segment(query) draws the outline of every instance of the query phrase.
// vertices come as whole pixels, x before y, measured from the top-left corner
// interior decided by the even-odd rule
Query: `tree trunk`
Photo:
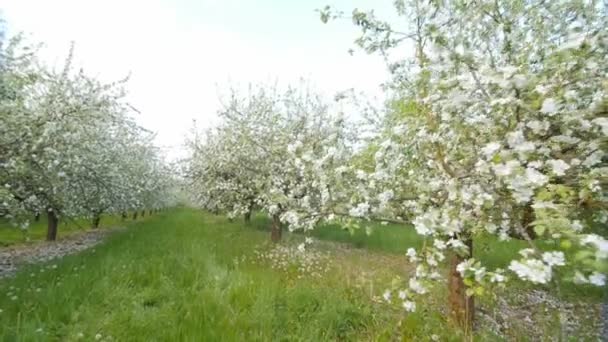
[[[448,278],[448,290],[449,314],[452,321],[460,327],[467,333],[472,331],[475,309],[473,296],[466,296],[466,287],[460,274],[456,269],[458,264],[466,260],[467,258],[472,257],[473,247],[472,239],[465,242],[465,243],[469,248],[469,257],[465,258],[460,256],[455,253],[451,256],[449,273]]]
[[[49,241],[55,241],[57,237],[58,219],[54,210],[47,210],[47,233],[46,240]]]
[[[251,211],[247,211],[244,215],[244,221],[246,225],[249,225],[251,221]]]
[[[101,215],[97,213],[96,213],[93,218],[92,223],[92,228],[98,228],[101,219]]]
[[[127,217],[127,213],[123,211],[121,214],[121,218],[123,222]]]
[[[35,222],[38,222],[40,219],[40,214],[38,211],[35,215],[35,219],[34,217]]]
[[[141,217],[144,217],[145,215],[145,210],[142,210],[141,213]]]
[[[535,221],[535,215],[534,210],[531,203],[528,203],[524,209],[524,211],[522,221],[522,227],[528,235],[528,238],[532,239],[536,239],[537,236],[535,230],[534,232],[534,227],[531,223]]]
[[[271,237],[271,241],[276,243],[280,241],[282,236],[282,226],[278,215],[274,214],[272,217]]]
[[[133,220],[136,220],[138,216],[138,211],[134,211],[133,216],[132,215]]]
[[[150,209],[148,214],[150,215],[148,216],[151,216],[153,212],[153,211],[154,210]]]
[[[532,226],[532,222],[534,222],[535,218],[534,210],[531,203],[527,203],[522,209],[522,214],[520,224],[521,222],[521,229],[516,230],[509,233],[510,237],[515,238],[520,240],[535,239],[537,238],[537,234],[534,230],[534,226]]]

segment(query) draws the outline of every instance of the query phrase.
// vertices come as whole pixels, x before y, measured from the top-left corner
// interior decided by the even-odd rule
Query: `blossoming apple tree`
[[[447,261],[450,313],[456,322],[469,330],[474,317],[474,296],[482,293],[484,288],[515,278],[536,284],[546,284],[558,278],[604,287],[607,273],[608,243],[592,226],[605,224],[608,218],[606,191],[606,157],[608,126],[606,97],[608,62],[607,12],[600,2],[497,1],[395,1],[397,13],[406,19],[403,29],[397,29],[375,17],[373,12],[354,11],[352,19],[363,31],[357,43],[368,52],[381,54],[390,61],[393,113],[398,118],[377,143],[373,164],[364,169],[353,166],[338,166],[330,156],[300,165],[317,178],[318,193],[326,192],[329,196],[312,209],[297,205],[287,214],[299,217],[295,222],[329,220],[341,217],[397,222],[411,222],[417,232],[428,238],[422,250],[409,249],[407,255],[418,265],[415,274],[403,288],[394,289],[406,310],[415,310],[414,296],[427,293],[429,286],[441,279],[440,264]],[[474,238],[491,234],[501,241],[517,236],[527,241],[529,247],[520,251],[520,257],[511,261],[507,269],[489,269],[474,254]],[[323,21],[337,16],[329,8],[321,11]],[[410,50],[409,56],[398,56],[399,49]],[[539,239],[551,248],[539,248]]]
[[[313,154],[325,148],[327,141],[340,142],[346,137],[339,133],[343,120],[338,116],[330,115],[324,102],[310,91],[291,88],[282,93],[275,89],[259,87],[245,97],[233,92],[219,116],[223,119],[221,125],[208,132],[206,136],[193,140],[189,174],[195,194],[202,206],[211,210],[228,211],[231,216],[250,213],[255,205],[272,218],[272,241],[278,241],[281,237],[282,222],[291,222],[298,218],[287,211],[293,198],[303,202],[311,200],[308,190],[317,188],[307,188],[309,184],[299,166],[304,161],[290,157],[298,150],[304,148],[309,152],[303,159],[313,160]]]

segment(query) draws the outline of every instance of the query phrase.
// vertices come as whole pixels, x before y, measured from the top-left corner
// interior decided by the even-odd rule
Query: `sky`
[[[352,56],[348,53],[360,31],[349,21],[343,20],[322,24],[315,10],[329,4],[348,13],[353,9],[374,9],[380,15],[390,13],[391,0],[201,0],[107,0],[103,1],[67,0],[0,0],[1,15],[6,22],[9,35],[23,31],[31,42],[42,42],[41,58],[51,66],[62,67],[71,42],[75,43],[75,66],[84,68],[85,72],[106,81],[118,80],[130,75],[127,86],[129,102],[141,112],[135,117],[142,126],[157,133],[156,144],[163,148],[171,159],[184,156],[183,142],[196,119],[198,129],[217,124],[217,111],[221,108],[220,97],[231,87],[244,87],[250,84],[266,83],[293,84],[303,77],[316,89],[329,97],[340,91],[352,88],[375,98],[383,97],[379,85],[389,77],[382,58],[359,51]]]

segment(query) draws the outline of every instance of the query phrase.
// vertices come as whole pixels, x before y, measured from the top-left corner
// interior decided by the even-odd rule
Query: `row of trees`
[[[174,184],[172,177],[158,150],[152,145],[153,135],[136,124],[131,117],[133,110],[125,100],[124,82],[104,83],[72,68],[71,51],[62,70],[54,70],[43,65],[37,58],[37,48],[24,43],[19,36],[5,42],[0,52],[0,215],[25,228],[32,217],[44,214],[48,219],[47,240],[56,240],[58,220],[79,217],[89,217],[94,227],[99,224],[101,214],[109,213],[126,215],[126,211],[136,211],[157,209],[170,205],[174,198],[171,194]]]
[[[384,118],[372,140],[353,139],[360,135],[339,115],[330,114],[329,105],[309,92],[290,90],[285,93],[258,89],[241,98],[234,94],[222,113],[222,125],[193,139],[189,175],[195,195],[204,208],[248,215],[255,206],[273,217],[273,240],[278,240],[281,222],[295,229],[312,229],[321,222],[338,221],[355,227],[371,220],[409,224],[428,241],[421,250],[407,250],[411,261],[418,263],[415,274],[404,287],[394,289],[406,310],[414,310],[414,296],[427,293],[428,287],[441,278],[440,265],[447,262],[450,312],[455,322],[470,330],[474,317],[474,296],[515,277],[535,284],[546,284],[561,278],[578,283],[604,286],[608,269],[608,245],[603,228],[608,220],[607,186],[608,84],[608,14],[604,3],[591,1],[464,1],[396,0],[396,13],[405,19],[398,30],[369,12],[353,11],[351,19],[363,32],[356,42],[367,52],[380,54],[388,61],[392,77],[387,83],[389,95]],[[473,258],[474,240],[479,235],[494,235],[499,242],[515,237],[526,240],[529,245],[506,269],[487,269],[483,261]],[[323,22],[345,16],[328,8],[319,11]],[[551,250],[538,248],[537,240],[543,240]],[[404,46],[412,52],[406,56],[397,55]]]

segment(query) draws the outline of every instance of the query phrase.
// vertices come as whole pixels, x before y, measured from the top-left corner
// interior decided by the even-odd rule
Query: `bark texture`
[[[58,219],[54,210],[47,210],[47,233],[46,240],[49,241],[55,241],[57,237],[58,225],[59,220]]]
[[[282,225],[281,223],[278,215],[274,215],[272,216],[271,237],[271,241],[275,242],[275,243],[280,241],[282,237]]]
[[[466,332],[471,332],[472,330],[475,312],[474,300],[473,296],[466,296],[466,287],[460,274],[456,269],[459,264],[467,259],[454,253],[451,257],[448,278],[448,291],[449,313],[451,320]],[[469,248],[469,252],[472,257],[472,249],[473,245],[472,240],[467,240],[466,244]]]

